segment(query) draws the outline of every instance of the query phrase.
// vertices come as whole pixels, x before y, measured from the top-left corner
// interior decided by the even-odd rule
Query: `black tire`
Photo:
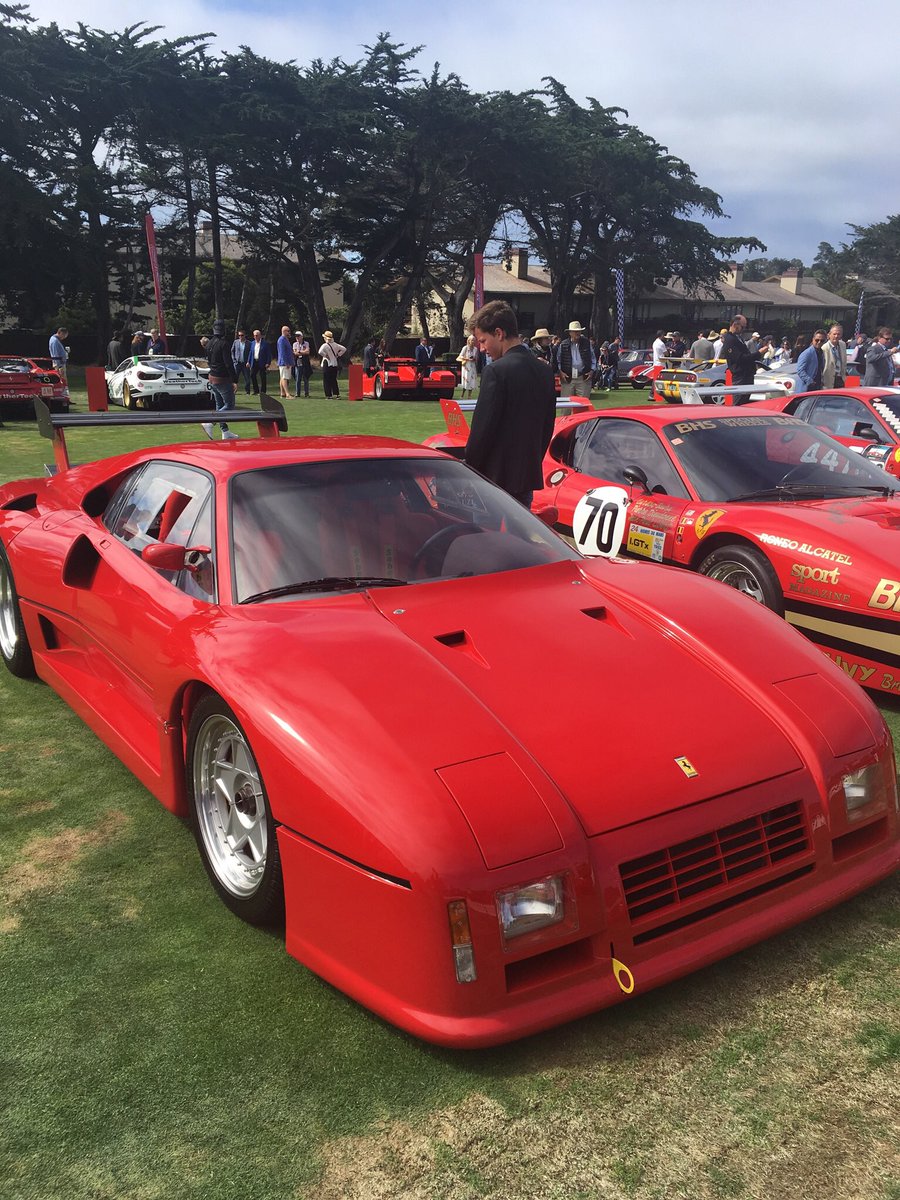
[[[763,604],[779,615],[784,616],[783,593],[773,568],[764,555],[752,547],[738,543],[722,545],[705,557],[698,567],[699,573],[718,580]]]
[[[284,888],[276,831],[265,789],[247,739],[234,713],[220,697],[210,692],[199,701],[191,717],[187,739],[186,778],[191,824],[205,869],[217,894],[231,911],[250,924],[261,926],[279,925],[284,915]]]
[[[125,408],[130,409],[134,408],[134,404],[129,385],[126,380],[123,384],[122,403]]]
[[[18,596],[8,558],[4,549],[0,546],[0,655],[10,673],[19,678],[35,678],[35,671],[33,657],[22,619]]]
[[[384,389],[383,377],[380,374],[376,375],[373,387],[374,399],[381,400],[383,395]]]

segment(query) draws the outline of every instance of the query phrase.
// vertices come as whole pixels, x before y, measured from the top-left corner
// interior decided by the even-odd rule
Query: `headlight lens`
[[[890,772],[886,770],[881,762],[875,762],[846,775],[842,779],[847,819],[852,822],[888,807],[891,789],[890,784]]]
[[[556,875],[539,880],[515,889],[496,893],[497,910],[504,938],[509,940],[562,921],[564,916],[564,889],[562,876]]]

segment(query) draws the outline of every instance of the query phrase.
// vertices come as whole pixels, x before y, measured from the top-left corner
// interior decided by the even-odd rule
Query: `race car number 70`
[[[578,549],[585,555],[613,557],[617,554],[621,546],[625,531],[626,513],[630,502],[628,493],[624,489],[612,486],[594,488],[584,494],[577,504],[573,517],[573,535]]]

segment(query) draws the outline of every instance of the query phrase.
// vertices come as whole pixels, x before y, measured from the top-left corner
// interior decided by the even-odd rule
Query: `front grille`
[[[748,891],[754,887],[755,877],[779,863],[805,853],[809,845],[801,803],[796,801],[620,865],[620,875],[630,918],[634,922],[687,903],[706,893],[746,880]]]

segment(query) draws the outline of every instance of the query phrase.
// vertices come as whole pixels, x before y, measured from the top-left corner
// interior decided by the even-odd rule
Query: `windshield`
[[[885,472],[815,428],[791,417],[765,416],[735,417],[676,422],[667,425],[663,432],[701,500],[775,499],[780,488],[784,498],[818,498],[852,494],[883,493],[893,485]]]
[[[638,364],[643,362],[648,351],[644,350],[631,350],[620,355],[620,364],[629,366]]]
[[[580,557],[575,551],[509,495],[453,459],[387,458],[305,463],[246,472],[233,478],[230,495],[234,590],[237,603],[290,598],[303,594],[422,582],[431,579],[479,575]]]

